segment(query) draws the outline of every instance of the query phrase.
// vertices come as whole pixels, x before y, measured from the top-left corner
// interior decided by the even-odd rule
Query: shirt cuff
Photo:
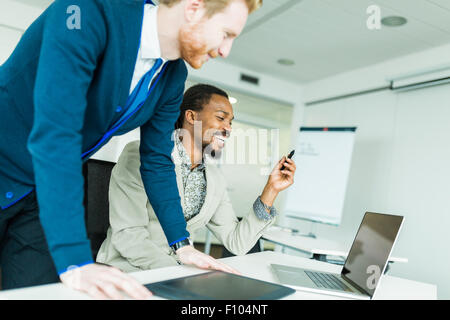
[[[260,198],[260,196],[258,196],[253,205],[253,208],[254,212],[258,219],[265,221],[267,221],[271,220],[278,215],[278,214],[274,206],[270,207],[267,206],[268,209],[270,209],[270,212],[267,212],[265,207],[266,207],[263,203]]]

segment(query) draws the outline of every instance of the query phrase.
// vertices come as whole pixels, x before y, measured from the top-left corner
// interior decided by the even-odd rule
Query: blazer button
[[[7,199],[12,199],[14,195],[12,192],[7,192],[5,196],[6,196]]]
[[[122,111],[122,107],[120,106],[119,105],[116,109],[117,114],[118,113]]]

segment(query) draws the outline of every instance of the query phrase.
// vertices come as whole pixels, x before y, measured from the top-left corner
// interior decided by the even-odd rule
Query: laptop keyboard
[[[305,271],[305,272],[310,279],[320,288],[324,288],[337,290],[350,291],[350,288],[343,283],[339,278],[332,274],[316,272]]]

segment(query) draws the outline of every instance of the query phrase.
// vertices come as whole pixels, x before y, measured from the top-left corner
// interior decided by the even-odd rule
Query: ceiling
[[[323,78],[346,71],[374,64],[389,59],[450,43],[450,0],[265,0],[262,8],[251,15],[242,35],[236,40],[231,54],[227,59],[229,63],[299,83],[304,83]],[[384,27],[379,30],[369,30],[366,25],[369,16],[366,12],[367,8],[375,3],[381,10],[381,16],[400,15],[408,18],[408,24],[398,28]],[[295,66],[283,66],[276,63],[279,58],[287,58],[295,61]]]
[[[264,74],[301,84],[328,77],[343,72],[378,63],[393,58],[450,43],[450,0],[264,0],[264,6],[250,16],[247,25],[242,34],[235,42],[231,54],[225,62]],[[380,7],[382,17],[393,15],[400,15],[408,18],[408,24],[398,28],[384,27],[379,30],[369,30],[365,24],[370,15],[366,13],[367,8],[374,4]],[[6,27],[9,23],[2,21],[0,13],[0,35],[2,39],[0,50],[14,46],[20,35],[20,30]],[[42,10],[50,4],[53,0],[9,0]],[[282,66],[276,62],[281,58],[287,58],[295,61],[294,66]]]

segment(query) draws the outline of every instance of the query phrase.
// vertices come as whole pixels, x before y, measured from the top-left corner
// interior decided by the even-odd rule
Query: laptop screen
[[[367,212],[364,217],[349,253],[342,271],[342,276],[348,279],[369,295],[373,297],[374,292],[388,259],[399,230],[403,220],[402,216],[373,213]]]

